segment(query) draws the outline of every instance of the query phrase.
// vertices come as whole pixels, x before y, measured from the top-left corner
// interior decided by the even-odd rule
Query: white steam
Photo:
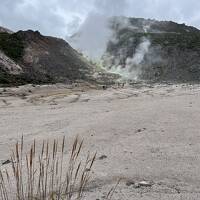
[[[112,32],[110,28],[109,30],[108,18],[105,16],[101,14],[91,13],[90,15],[85,21],[82,25],[77,33],[73,36],[71,38],[69,41],[72,46],[76,49],[81,52],[92,60],[99,60],[105,51],[107,46],[107,44],[110,39],[112,35]]]
[[[68,41],[72,46],[73,47],[81,52],[92,60],[97,61],[99,61],[106,50],[107,44],[113,37],[113,32],[110,28],[109,25],[109,21],[110,17],[115,16],[124,15],[126,10],[128,6],[127,0],[114,0],[95,0],[94,9],[88,15],[86,19],[80,27],[78,31],[78,32],[71,36],[71,38],[67,38]]]
[[[80,27],[78,32],[73,35],[68,40],[71,45],[76,49],[81,52],[91,60],[101,64],[101,60],[105,64],[105,59],[108,59],[108,65],[104,68],[113,73],[119,74],[123,78],[128,79],[137,80],[142,71],[142,63],[145,57],[149,50],[150,45],[150,41],[146,38],[142,38],[141,42],[138,46],[134,51],[134,55],[126,59],[125,66],[120,65],[121,61],[125,59],[127,54],[126,49],[122,48],[118,50],[119,54],[118,56],[113,57],[110,55],[106,58],[105,54],[107,47],[109,41],[114,44],[119,42],[119,38],[117,36],[117,31],[125,29],[135,32],[147,32],[150,28],[150,24],[142,20],[141,21],[143,27],[131,24],[129,18],[121,16],[125,14],[125,11],[128,6],[128,0],[118,0],[117,4],[115,0],[95,0],[95,7]],[[111,28],[111,23],[113,27],[117,27],[117,30]],[[130,38],[130,43],[132,43],[133,38]],[[109,61],[114,60],[114,63]]]
[[[148,53],[149,48],[150,44],[150,41],[148,39],[144,38],[143,38],[142,42],[141,42],[136,50],[136,52],[133,56],[132,58],[127,58],[126,63],[126,65],[129,71],[132,71],[133,66],[141,64],[141,63],[143,60],[146,53]]]
[[[126,59],[125,67],[123,67],[120,65],[111,67],[110,72],[119,74],[123,77],[121,78],[129,79],[137,81],[142,71],[142,62],[144,61],[145,55],[149,52],[149,48],[151,44],[149,40],[146,38],[142,38],[142,40],[138,47],[137,47],[135,52],[131,58],[130,57]]]

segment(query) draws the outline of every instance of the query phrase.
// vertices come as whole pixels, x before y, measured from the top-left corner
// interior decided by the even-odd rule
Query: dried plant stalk
[[[11,160],[12,169],[4,171],[0,170],[0,196],[2,200],[11,200],[15,199],[20,200],[73,200],[71,199],[81,200],[85,189],[90,177],[92,167],[96,157],[96,153],[92,156],[88,155],[85,161],[82,160],[80,155],[82,150],[83,141],[79,141],[78,137],[75,139],[71,149],[69,160],[65,154],[66,144],[64,136],[61,143],[61,144],[55,139],[52,145],[47,141],[43,141],[40,151],[36,152],[36,144],[35,139],[27,154],[24,153],[24,138],[22,137],[20,143],[16,142],[15,149],[12,153]]]

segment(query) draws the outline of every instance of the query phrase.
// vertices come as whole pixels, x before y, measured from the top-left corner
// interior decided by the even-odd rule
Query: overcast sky
[[[200,0],[0,0],[0,26],[6,27],[15,31],[21,29],[25,30],[28,29],[38,30],[43,34],[66,38],[65,37],[75,32],[88,16],[92,16],[91,13],[99,13],[107,16],[118,15],[124,15],[128,16],[150,18],[162,20],[172,20],[181,23],[185,22],[186,24],[195,26],[200,28]]]

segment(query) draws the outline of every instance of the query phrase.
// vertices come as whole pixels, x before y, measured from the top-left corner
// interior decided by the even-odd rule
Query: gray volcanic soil
[[[69,144],[77,134],[85,140],[84,145],[84,151],[98,152],[98,158],[95,163],[93,170],[93,176],[86,194],[86,200],[104,199],[110,188],[116,184],[118,177],[122,179],[113,197],[114,200],[132,200],[189,199],[200,199],[200,137],[199,133],[200,127],[200,85],[163,85],[143,86],[135,88],[128,86],[121,88],[112,88],[105,90],[100,90],[86,86],[73,87],[64,85],[40,86],[35,87],[28,85],[15,88],[0,89],[0,160],[4,160],[8,159],[14,143],[24,134],[26,146],[35,138],[39,141],[43,139],[52,139],[66,135]],[[141,181],[149,181],[151,186],[144,187],[137,184]]]

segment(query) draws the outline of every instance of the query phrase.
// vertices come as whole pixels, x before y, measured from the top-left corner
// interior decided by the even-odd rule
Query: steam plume
[[[88,17],[80,27],[78,32],[75,34],[69,39],[68,40],[72,46],[76,49],[80,51],[91,59],[94,60],[100,60],[100,59],[105,52],[106,50],[107,44],[110,39],[112,39],[113,33],[111,29],[109,27],[109,19],[113,16],[124,15],[128,4],[127,5],[127,0],[118,0],[116,3],[116,0],[96,0],[95,3],[95,7],[91,13],[89,13]]]
[[[142,71],[142,63],[144,60],[145,55],[149,52],[149,48],[151,44],[149,40],[150,39],[148,39],[144,37],[139,45],[136,49],[135,54],[132,55],[134,56],[130,58],[130,57],[126,59],[126,62],[125,67],[123,67],[120,65],[111,67],[110,72],[119,74],[125,79],[129,79],[137,81]]]
[[[112,18],[115,16],[124,15],[125,10],[127,10],[128,0],[119,0],[116,4],[116,0],[95,0],[95,9],[89,14],[87,18],[81,26],[78,32],[71,37],[69,41],[72,46],[94,61],[100,62],[106,51],[109,40],[110,41],[118,43],[118,40],[116,35],[116,31],[111,27],[112,19],[117,20],[117,26],[118,31],[122,29],[128,29],[134,31],[139,28],[132,25],[127,17],[122,17]],[[110,64],[104,68],[114,73],[120,74],[124,78],[137,80],[141,72],[141,64],[143,61],[145,56],[148,52],[150,44],[150,41],[146,38],[142,38],[141,42],[136,49],[134,55],[126,59],[125,67],[119,65],[121,57],[126,57],[126,55],[122,48],[119,58],[115,58],[116,63],[110,68]],[[150,27],[150,24],[143,24],[142,32],[147,32]],[[116,61],[119,60],[119,62]]]

